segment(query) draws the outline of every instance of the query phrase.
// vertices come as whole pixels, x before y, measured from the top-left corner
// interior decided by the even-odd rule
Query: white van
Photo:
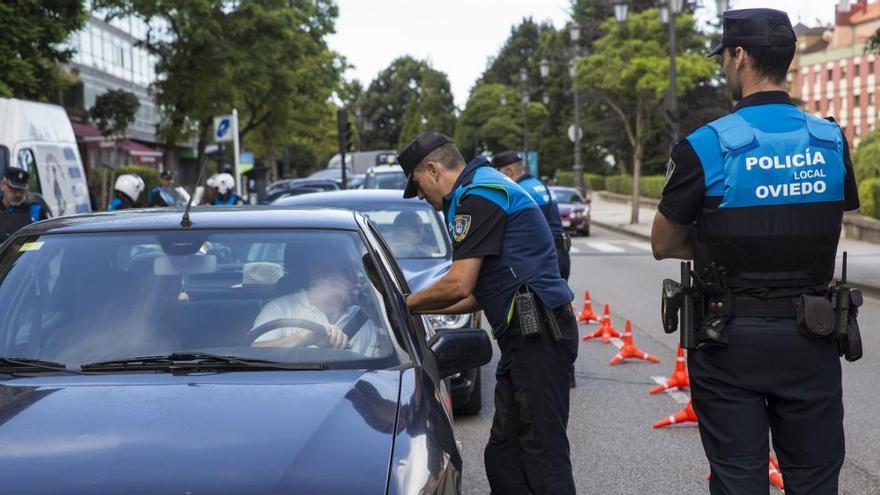
[[[64,109],[60,106],[16,99],[0,98],[0,177],[8,166],[22,168],[30,173],[30,191],[40,195],[48,206],[52,217],[91,212],[86,177],[72,127]]]

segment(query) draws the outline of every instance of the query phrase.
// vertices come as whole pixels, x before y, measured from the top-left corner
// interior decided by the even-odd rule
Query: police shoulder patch
[[[455,242],[461,242],[468,234],[471,223],[471,215],[456,215],[452,227],[452,236]]]
[[[676,166],[675,162],[670,158],[668,162],[666,167],[665,182],[668,183],[674,173]]]

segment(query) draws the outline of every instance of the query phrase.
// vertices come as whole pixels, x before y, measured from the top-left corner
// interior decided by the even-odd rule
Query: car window
[[[422,206],[394,206],[381,209],[367,209],[360,207],[356,208],[359,212],[370,218],[386,242],[397,259],[407,259],[430,258],[441,259],[449,256],[449,248],[444,231],[436,213],[430,207]]]
[[[375,369],[401,364],[408,356],[392,334],[383,299],[366,274],[362,257],[367,253],[361,238],[355,232],[303,230],[299,231],[180,231],[137,233],[43,235],[14,241],[0,256],[0,355],[48,360],[75,366],[90,362],[178,352],[203,352],[297,363],[324,363],[331,367]],[[352,331],[348,347],[334,347],[326,336],[329,324]]]
[[[381,173],[368,174],[365,179],[364,184],[364,189],[381,189],[402,190],[406,188],[407,178],[403,172],[385,172]]]
[[[29,175],[28,187],[31,192],[37,193],[41,193],[42,189],[40,185],[39,175],[35,157],[33,150],[29,148],[21,148],[17,154],[17,167],[27,171]]]

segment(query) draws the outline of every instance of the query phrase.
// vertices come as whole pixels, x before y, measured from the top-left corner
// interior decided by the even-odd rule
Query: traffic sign
[[[580,141],[583,137],[583,130],[580,126],[570,125],[567,131],[567,134],[570,141],[575,142]]]
[[[225,116],[220,116],[214,117],[213,135],[215,142],[233,142],[233,115],[227,115]]]

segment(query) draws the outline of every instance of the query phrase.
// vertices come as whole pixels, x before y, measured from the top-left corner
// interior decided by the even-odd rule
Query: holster
[[[833,334],[837,339],[839,352],[847,361],[852,362],[856,361],[862,357],[863,351],[858,319],[859,308],[863,303],[863,296],[860,290],[844,285],[838,285],[831,288],[829,295],[830,303],[834,309],[836,320]]]
[[[836,323],[835,312],[831,302],[828,297],[811,295],[802,295],[795,300],[797,326],[801,334],[809,338],[825,338],[829,336],[834,332]]]

